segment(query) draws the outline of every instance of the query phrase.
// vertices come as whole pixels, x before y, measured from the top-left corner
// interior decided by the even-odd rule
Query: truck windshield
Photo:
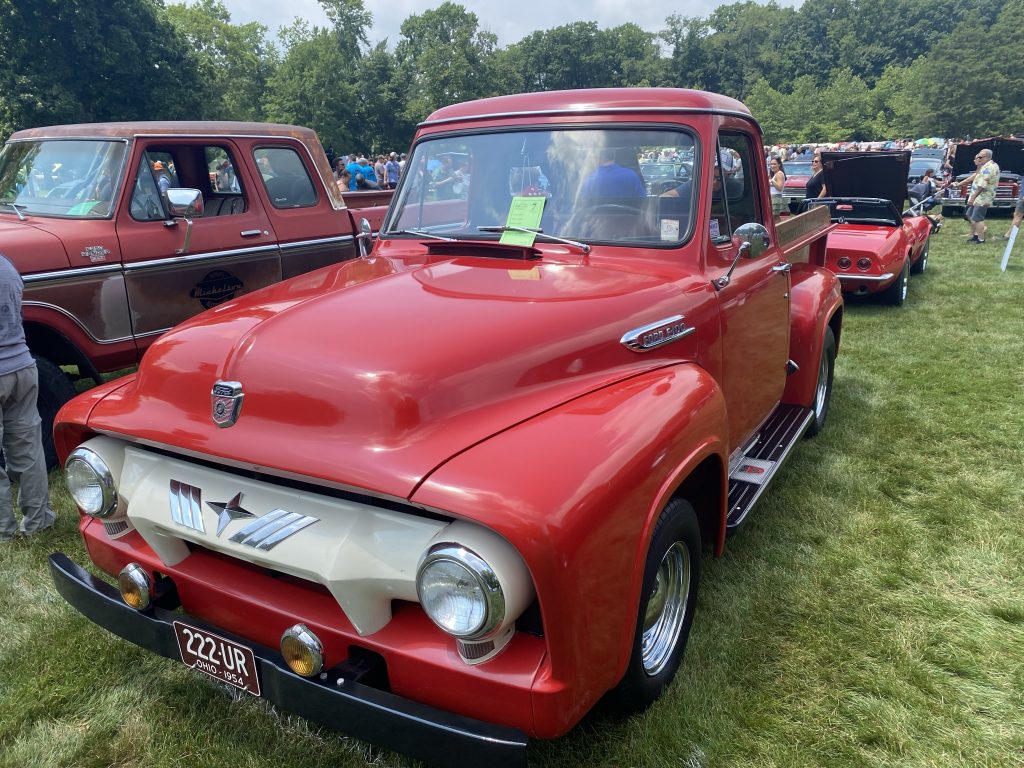
[[[112,213],[114,195],[122,169],[127,144],[117,140],[50,140],[18,141],[7,144],[0,153],[0,213],[19,211],[25,215],[73,218],[105,218]]]
[[[425,233],[459,239],[498,239],[495,226],[508,224],[514,197],[543,198],[542,216],[536,228],[549,235],[576,240],[631,246],[675,246],[689,238],[693,226],[695,143],[692,133],[677,128],[608,130],[563,128],[546,130],[492,132],[428,138],[416,144],[404,170],[397,196],[382,230],[383,237],[422,237]]]

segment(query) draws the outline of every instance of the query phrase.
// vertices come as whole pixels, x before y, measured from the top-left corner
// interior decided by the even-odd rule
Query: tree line
[[[983,136],[1024,130],[1024,60],[1017,51],[1024,0],[807,0],[798,8],[744,1],[720,6],[706,17],[669,16],[662,31],[652,34],[631,23],[601,30],[595,22],[577,22],[533,33],[503,48],[467,9],[451,1],[403,20],[398,40],[371,43],[366,37],[373,21],[362,0],[320,0],[329,22],[324,28],[299,19],[274,35],[261,23],[234,24],[221,0],[201,0],[191,5],[137,0],[0,0],[0,138],[20,128],[60,123],[171,119],[250,120],[303,124],[315,129],[327,147],[375,152],[408,147],[416,124],[438,107],[465,100],[515,92],[594,87],[660,86],[698,88],[726,94],[747,102],[772,144],[926,136]]]

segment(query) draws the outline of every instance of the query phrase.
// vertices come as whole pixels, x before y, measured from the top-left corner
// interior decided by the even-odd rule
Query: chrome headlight
[[[106,517],[113,513],[117,507],[117,491],[112,473],[102,458],[92,450],[81,447],[72,452],[65,464],[65,481],[68,489],[78,507],[86,514],[96,517]]]
[[[500,626],[505,617],[505,595],[494,569],[478,555],[470,550],[453,543],[444,543],[433,546],[423,558],[417,572],[417,594],[424,610],[434,623],[447,633],[457,638],[471,640],[483,638]]]

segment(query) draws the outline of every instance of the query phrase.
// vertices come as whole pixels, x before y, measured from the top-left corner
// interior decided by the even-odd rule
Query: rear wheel
[[[57,456],[53,436],[53,426],[55,417],[59,409],[76,394],[74,386],[68,377],[57,365],[43,358],[36,358],[39,383],[37,406],[42,422],[42,441],[48,471],[57,467]]]
[[[918,260],[911,269],[911,274],[919,274],[924,273],[927,267],[930,245],[930,235],[925,243],[921,254]]]
[[[834,333],[830,327],[826,327],[819,366],[819,370],[813,405],[814,418],[805,433],[806,437],[812,437],[818,434],[823,427],[827,416],[833,385],[836,348]]]
[[[883,292],[882,297],[885,302],[894,306],[902,306],[906,298],[908,292],[909,276],[909,256],[904,262],[903,266],[899,275],[895,281]]]
[[[693,507],[683,499],[675,499],[666,506],[656,523],[647,555],[631,656],[625,675],[608,697],[614,708],[623,714],[639,712],[649,706],[672,680],[681,661],[692,623],[699,581],[701,543],[699,526]]]

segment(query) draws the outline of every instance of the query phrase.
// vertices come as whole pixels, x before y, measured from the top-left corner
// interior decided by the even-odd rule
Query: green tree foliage
[[[197,86],[203,93],[207,111],[221,119],[256,121],[263,119],[262,97],[269,77],[277,63],[278,53],[267,37],[267,26],[254,22],[243,25],[232,25],[228,11],[221,0],[199,0],[194,5],[178,4],[167,6],[167,17],[197,55],[199,71]]]
[[[451,1],[405,19],[398,41],[369,44],[372,19],[362,0],[319,0],[330,23],[324,30],[300,20],[279,31],[276,46],[261,23],[233,25],[222,0],[189,0],[165,7],[162,0],[0,0],[0,135],[19,127],[59,122],[164,118],[266,119],[310,125],[340,151],[382,151],[407,147],[416,123],[441,105],[503,93],[589,87],[678,86],[717,91],[746,101],[772,141],[801,142],[939,134],[975,136],[1024,129],[1024,62],[1017,51],[1024,0],[806,0],[797,8],[748,0],[721,5],[704,18],[671,15],[656,36],[631,23],[604,30],[590,20],[535,32],[501,50],[493,33],[480,29],[477,16]]]
[[[595,22],[578,22],[545,31],[534,32],[510,48],[509,56],[519,74],[519,90],[534,92],[578,88],[649,86],[659,84],[662,79],[663,66],[654,36],[631,23],[601,31]]]
[[[477,16],[452,2],[445,2],[436,8],[407,18],[401,26],[402,38],[395,47],[399,76],[404,79],[408,89],[404,116],[411,121],[418,121],[441,106],[494,94],[492,74],[495,70],[496,35],[479,29]]]
[[[266,119],[275,122],[292,123],[312,127],[317,131],[325,146],[357,148],[357,126],[352,117],[352,109],[358,98],[352,63],[339,48],[335,30],[309,26],[305,21],[297,20],[294,24],[281,30],[279,38],[286,52],[273,74],[269,77],[263,104]]]
[[[941,135],[978,137],[1023,130],[1024,126],[1024,65],[1019,46],[1020,22],[1024,15],[1024,0],[1008,0],[993,24],[987,25],[982,17],[965,20],[938,42],[928,54],[918,59],[908,68],[901,105],[905,120],[915,133],[936,133]]]
[[[194,86],[199,77],[196,58],[166,17],[162,3],[157,0],[107,0],[102,4],[88,0],[0,0],[0,129],[4,134],[18,128],[60,123],[110,120],[194,118],[204,116],[205,104]]]

